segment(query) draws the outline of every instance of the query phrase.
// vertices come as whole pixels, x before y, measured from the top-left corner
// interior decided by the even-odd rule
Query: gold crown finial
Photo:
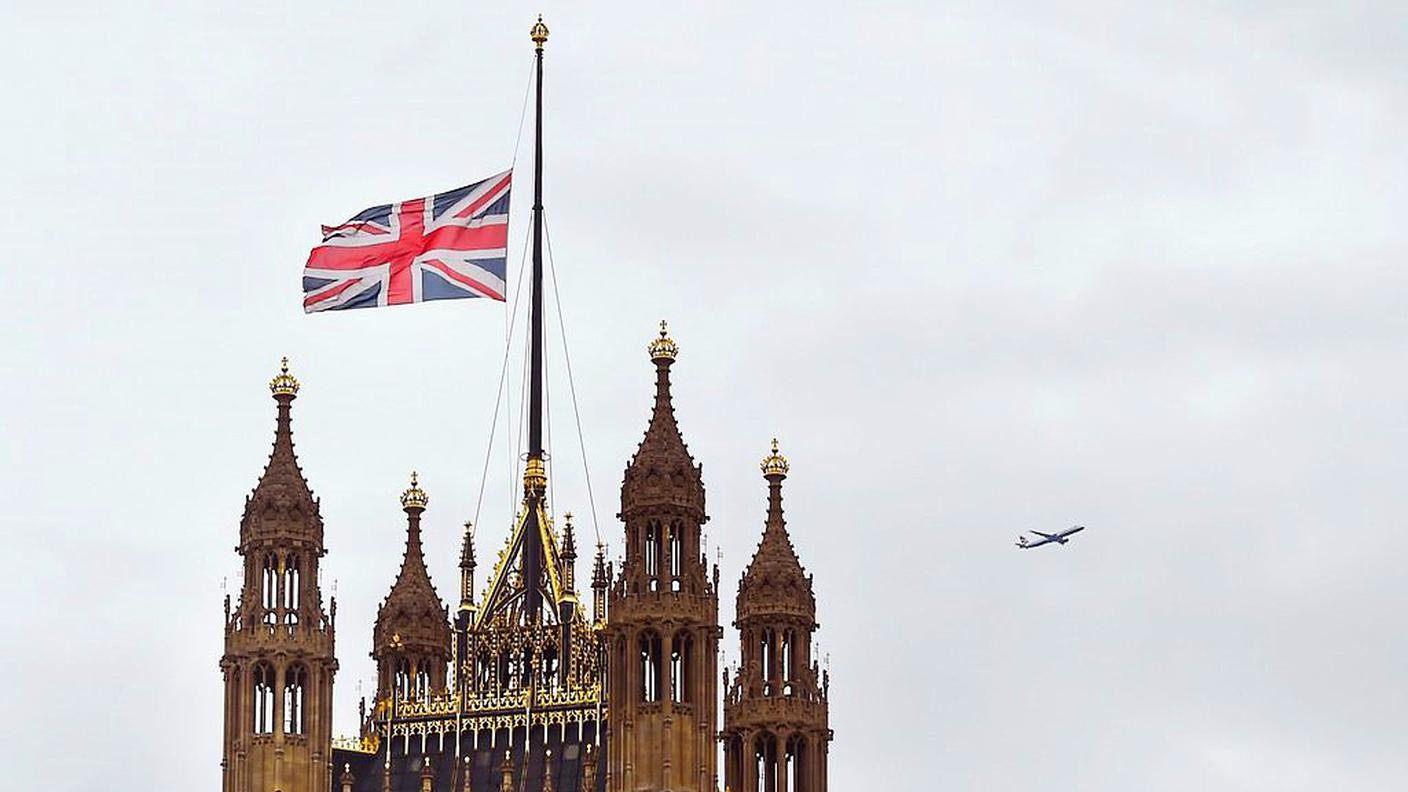
[[[674,340],[669,337],[667,324],[666,320],[661,320],[659,337],[653,340],[648,348],[652,360],[675,360],[678,354],[678,346]]]
[[[285,355],[281,360],[280,373],[271,380],[269,387],[274,396],[295,396],[299,390],[300,384],[289,372],[288,359]]]
[[[549,31],[543,20],[542,14],[540,13],[536,22],[530,32],[531,39],[535,43],[537,51],[542,51],[544,43],[548,40]]]
[[[762,460],[761,469],[766,479],[774,476],[785,477],[789,470],[789,464],[786,458],[780,454],[778,440],[773,438],[771,448],[771,453]]]
[[[421,510],[425,509],[428,503],[428,496],[425,491],[420,488],[418,484],[418,475],[414,470],[411,475],[410,487],[403,492],[400,499],[403,508],[408,510],[413,509],[417,509]]]

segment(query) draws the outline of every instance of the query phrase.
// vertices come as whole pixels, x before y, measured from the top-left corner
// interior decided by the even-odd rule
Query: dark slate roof
[[[500,730],[493,741],[486,732],[479,733],[479,747],[474,747],[474,733],[466,732],[461,735],[460,763],[470,768],[467,788],[463,772],[454,772],[456,753],[453,738],[447,737],[442,748],[438,735],[411,737],[409,754],[405,753],[403,737],[391,741],[391,792],[420,792],[421,772],[427,757],[434,772],[433,792],[501,792],[504,754],[509,747],[509,732]],[[542,792],[546,752],[550,751],[554,792],[590,792],[581,788],[582,762],[586,744],[595,739],[594,726],[588,723],[579,739],[574,727],[569,726],[564,743],[557,727],[549,727],[547,744],[543,744],[541,728],[534,730],[534,740],[529,749],[527,786],[528,792]],[[383,742],[381,749],[376,755],[333,749],[332,792],[341,792],[340,780],[345,765],[349,765],[355,778],[352,792],[381,792],[387,743]],[[523,730],[516,729],[512,743],[515,787],[521,782],[524,763]],[[597,792],[605,791],[605,744],[597,748]]]

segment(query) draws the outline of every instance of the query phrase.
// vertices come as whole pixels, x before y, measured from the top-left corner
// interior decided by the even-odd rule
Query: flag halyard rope
[[[582,461],[594,532],[597,543],[601,544],[601,535],[588,462],[578,402],[568,346],[567,337],[555,270],[555,258],[552,251],[550,230],[544,217],[544,231],[547,250],[548,270],[552,285],[569,387]]]

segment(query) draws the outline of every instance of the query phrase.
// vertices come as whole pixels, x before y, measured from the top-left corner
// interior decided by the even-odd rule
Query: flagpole
[[[537,585],[542,573],[541,534],[545,527],[539,524],[538,516],[547,485],[542,438],[543,402],[543,299],[542,222],[543,215],[542,192],[542,114],[543,48],[549,34],[540,15],[530,34],[535,45],[536,73],[534,185],[532,263],[530,305],[531,309],[530,322],[531,337],[528,459],[524,479],[528,526],[523,545],[524,613],[534,625],[541,620],[541,591]],[[530,685],[534,671],[530,668]]]
[[[534,188],[531,290],[531,376],[529,458],[543,459],[542,434],[542,319],[543,305],[542,218],[543,214],[542,193],[542,114],[543,46],[549,32],[540,17],[531,34],[536,46],[536,71]]]

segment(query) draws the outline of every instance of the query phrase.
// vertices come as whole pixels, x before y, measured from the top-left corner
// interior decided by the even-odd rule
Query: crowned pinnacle
[[[538,51],[542,51],[544,43],[548,40],[549,31],[543,20],[542,14],[539,13],[537,21],[532,28],[530,32],[531,39],[535,44]]]
[[[678,344],[668,335],[668,326],[665,320],[661,319],[659,337],[653,340],[648,347],[649,352],[652,360],[675,360],[678,354]]]
[[[288,359],[285,355],[281,360],[280,373],[270,381],[270,389],[274,396],[295,396],[300,388],[299,382],[289,373]]]

